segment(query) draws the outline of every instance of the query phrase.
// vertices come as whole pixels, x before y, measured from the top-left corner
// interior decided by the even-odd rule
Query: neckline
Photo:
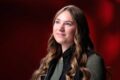
[[[75,49],[74,45],[70,46],[63,54],[62,52],[62,57],[64,58],[68,56],[73,53]]]

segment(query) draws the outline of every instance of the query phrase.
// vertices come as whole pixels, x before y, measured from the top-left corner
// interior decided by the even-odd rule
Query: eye
[[[65,25],[72,26],[72,23],[68,22],[66,22]]]
[[[53,23],[58,24],[61,22],[57,20]]]

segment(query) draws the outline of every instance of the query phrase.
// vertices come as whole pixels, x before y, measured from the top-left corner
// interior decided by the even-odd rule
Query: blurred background
[[[91,34],[90,35],[95,46],[95,50],[102,56],[105,62],[105,65],[110,67],[110,71],[112,75],[112,80],[117,80],[119,79],[120,69],[120,21],[120,0],[0,0],[0,80],[28,80],[30,79],[32,74],[39,66],[40,61],[42,57],[44,57],[47,52],[46,48],[48,39],[52,31],[52,21],[55,13],[62,7],[69,4],[73,4],[81,8],[84,12],[86,16],[88,21]]]

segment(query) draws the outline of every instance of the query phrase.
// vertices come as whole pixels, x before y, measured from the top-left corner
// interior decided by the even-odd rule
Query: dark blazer
[[[105,80],[105,68],[103,60],[100,56],[91,51],[89,51],[88,54],[89,58],[88,56],[88,60],[87,65],[86,65],[89,70],[91,74],[91,79],[89,80]],[[64,52],[62,56],[63,58],[63,69],[62,74],[59,80],[65,80],[65,77],[66,73],[70,68],[70,59],[72,55],[73,51],[74,53],[74,48],[70,48]],[[52,60],[50,64],[50,66],[44,80],[50,80],[51,77],[55,69],[57,63],[59,59],[60,58],[55,58],[57,59]],[[83,75],[81,71],[79,70],[81,69],[78,69],[75,75],[74,80],[82,80]]]

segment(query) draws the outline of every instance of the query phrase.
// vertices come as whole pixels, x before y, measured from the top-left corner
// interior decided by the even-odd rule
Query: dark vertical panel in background
[[[100,55],[104,58],[106,66],[111,66],[112,78],[113,80],[117,80],[119,79],[119,75],[120,69],[119,70],[120,65],[119,60],[120,62],[120,48],[119,50],[120,44],[119,42],[120,38],[120,26],[119,28],[120,22],[120,14],[120,9],[119,11],[120,5],[120,1],[118,0],[65,0],[67,1],[62,0],[58,1],[54,0],[49,1],[31,0],[27,1],[21,0],[3,0],[5,1],[0,1],[0,80],[29,80],[34,70],[38,68],[39,66],[40,59],[47,53],[46,49],[47,45],[47,41],[52,31],[52,20],[54,15],[56,11],[65,5],[69,4],[73,4],[79,6],[85,13],[87,17],[90,29],[91,35],[90,35],[95,45],[96,50],[98,51]]]

